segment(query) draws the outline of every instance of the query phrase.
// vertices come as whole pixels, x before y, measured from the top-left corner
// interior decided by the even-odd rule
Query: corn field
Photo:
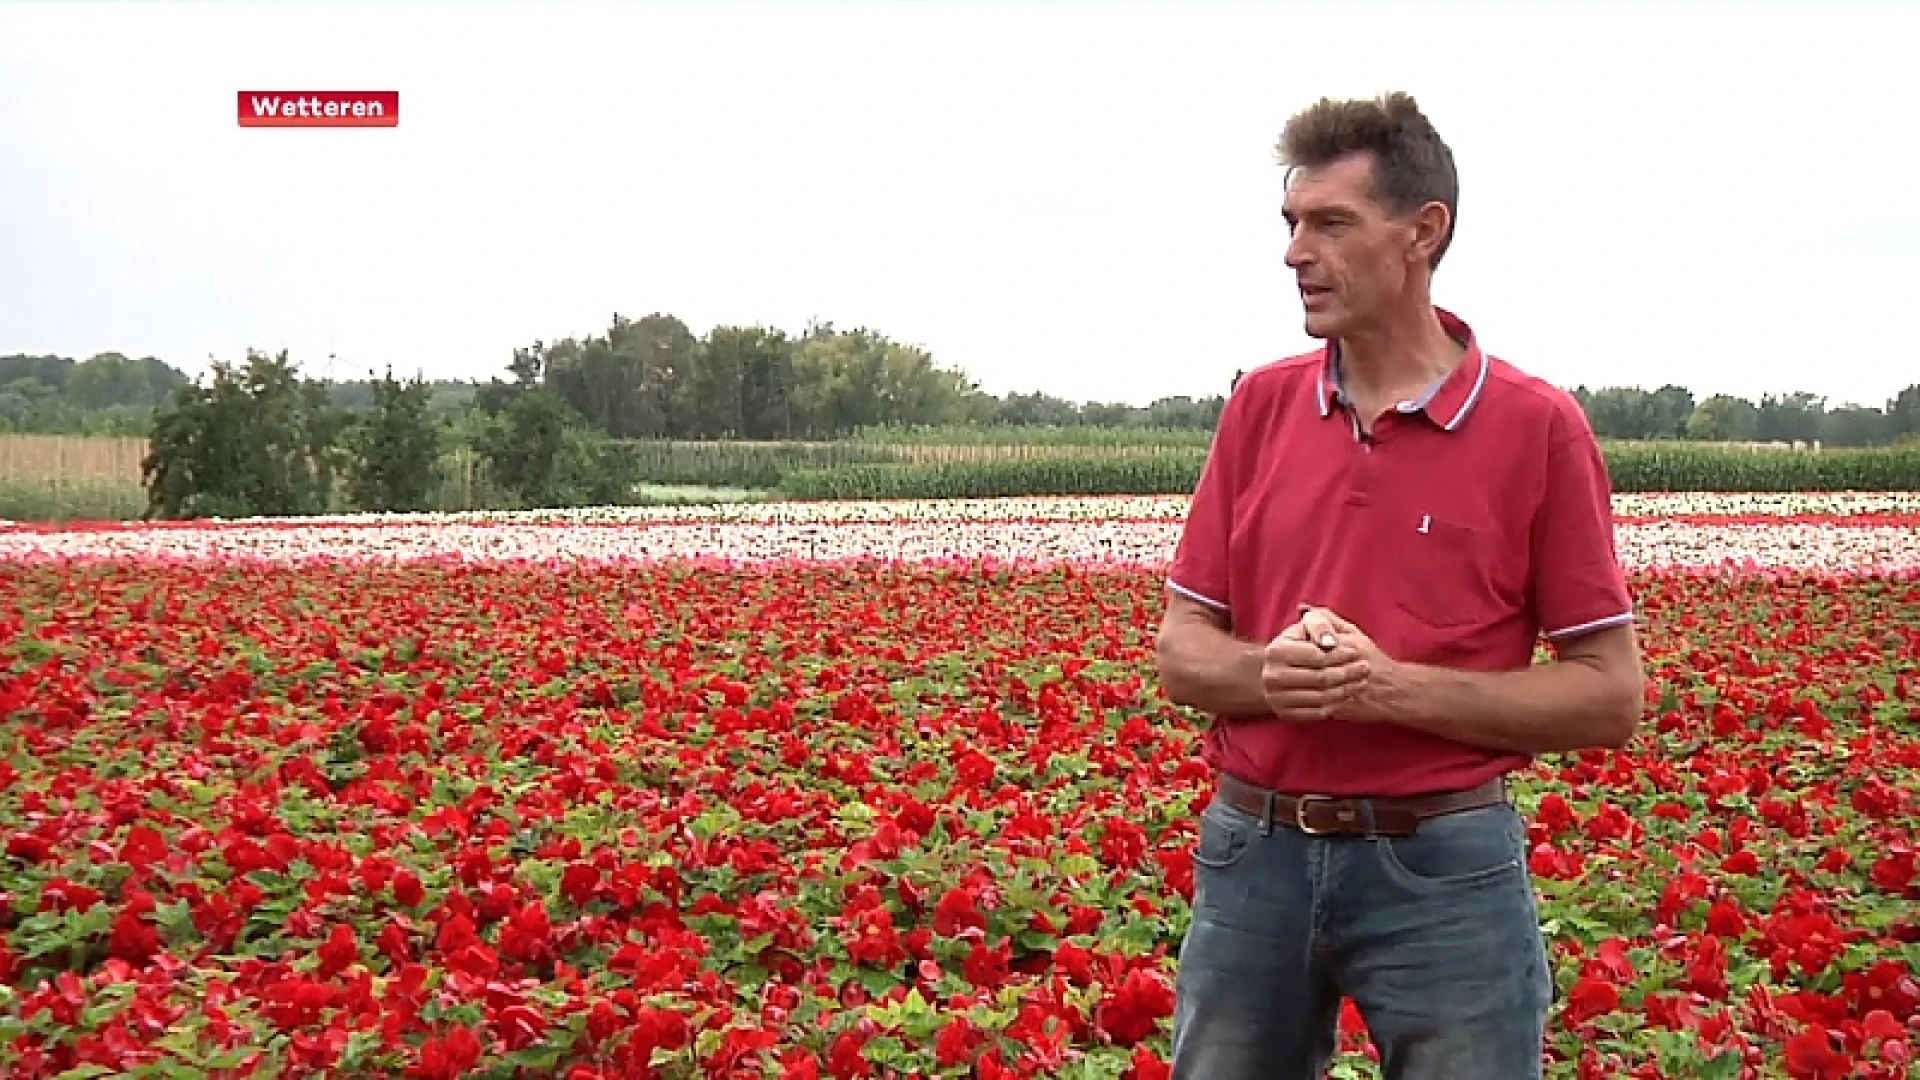
[[[683,489],[691,499],[768,496],[809,499],[969,497],[1065,494],[1179,494],[1191,491],[1206,457],[1205,444],[1159,445],[1121,440],[1107,446],[1092,441],[1019,444],[990,442],[713,442],[625,441],[608,443],[606,462],[632,482],[635,501],[644,501],[643,490]],[[1614,487],[1619,492],[1920,490],[1920,447],[1796,450],[1762,444],[1610,443],[1605,450]],[[140,516],[146,506],[139,468],[147,443],[137,438],[25,435],[0,435],[0,518],[21,520],[121,519]],[[443,457],[435,508],[450,511],[511,507],[513,500],[489,480],[484,462],[467,447],[458,447]]]
[[[1699,491],[1732,492],[1852,491],[1920,490],[1920,447],[1826,449],[1815,452],[1793,453],[1757,452],[1748,448],[1679,443],[1667,444],[1650,442],[1607,446],[1604,450],[1614,488],[1622,492]]]
[[[850,437],[851,442],[901,447],[914,446],[941,449],[952,447],[1035,447],[1113,450],[1136,448],[1150,451],[1167,447],[1207,447],[1212,437],[1211,430],[1201,428],[1072,426],[1035,425],[1029,426],[990,425],[986,426],[944,426],[912,429],[890,428],[863,429]]]
[[[802,471],[790,475],[780,489],[791,498],[835,500],[936,498],[988,498],[1024,496],[1177,494],[1192,491],[1206,457],[1204,448],[1164,448],[1160,455],[1086,455],[1042,459],[848,466],[840,469]]]
[[[25,481],[70,484],[103,483],[131,483],[137,486],[140,481],[140,463],[147,450],[146,440],[138,438],[8,434],[0,436],[0,481],[13,482]]]

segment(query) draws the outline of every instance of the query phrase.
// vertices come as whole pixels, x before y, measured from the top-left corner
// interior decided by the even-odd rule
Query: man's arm
[[[1630,742],[1644,712],[1645,682],[1636,632],[1629,622],[1557,643],[1558,661],[1509,672],[1473,672],[1410,664],[1388,664],[1386,673],[1376,668],[1361,696],[1367,719],[1396,723],[1470,745],[1498,751],[1538,754],[1593,748],[1619,748]]]
[[[1155,646],[1162,689],[1173,702],[1218,716],[1255,715],[1269,711],[1262,696],[1263,649],[1239,639],[1232,631],[1233,596],[1229,546],[1239,494],[1242,448],[1259,437],[1246,418],[1247,402],[1261,384],[1257,375],[1235,387],[1223,407],[1166,579],[1167,604]]]
[[[1159,677],[1167,697],[1175,703],[1215,715],[1250,716],[1270,712],[1263,691],[1264,647],[1241,640],[1233,634],[1227,614],[1169,589],[1167,607],[1155,642]]]

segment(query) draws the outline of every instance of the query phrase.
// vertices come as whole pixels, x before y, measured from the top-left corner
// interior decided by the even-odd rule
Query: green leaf
[[[855,976],[860,985],[871,994],[877,997],[890,992],[900,981],[899,973],[888,971],[880,971],[869,968],[859,968]]]
[[[216,1053],[206,1059],[204,1063],[208,1070],[228,1070],[237,1068],[256,1051],[246,1046],[241,1046]],[[349,1047],[353,1047],[355,1039],[363,1039],[361,1053],[365,1054],[367,1049],[379,1047],[379,1038],[377,1033],[357,1032],[349,1038]]]
[[[549,1072],[557,1067],[570,1054],[571,1048],[547,1043],[526,1048],[506,1054],[500,1061],[503,1066],[518,1069],[531,1069],[541,1072]]]

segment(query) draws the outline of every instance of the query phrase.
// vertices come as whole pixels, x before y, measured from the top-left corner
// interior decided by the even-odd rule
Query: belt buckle
[[[1307,810],[1312,803],[1330,803],[1336,801],[1333,797],[1324,795],[1302,795],[1296,798],[1295,812],[1293,816],[1293,823],[1297,830],[1308,836],[1318,836],[1329,835],[1330,830],[1320,830],[1310,826],[1307,819]]]

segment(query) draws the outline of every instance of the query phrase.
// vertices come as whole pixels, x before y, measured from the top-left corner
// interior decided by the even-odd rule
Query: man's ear
[[[1427,203],[1414,212],[1412,217],[1413,237],[1407,253],[1408,260],[1423,265],[1429,265],[1433,255],[1446,239],[1451,228],[1451,215],[1444,204],[1436,201]]]

